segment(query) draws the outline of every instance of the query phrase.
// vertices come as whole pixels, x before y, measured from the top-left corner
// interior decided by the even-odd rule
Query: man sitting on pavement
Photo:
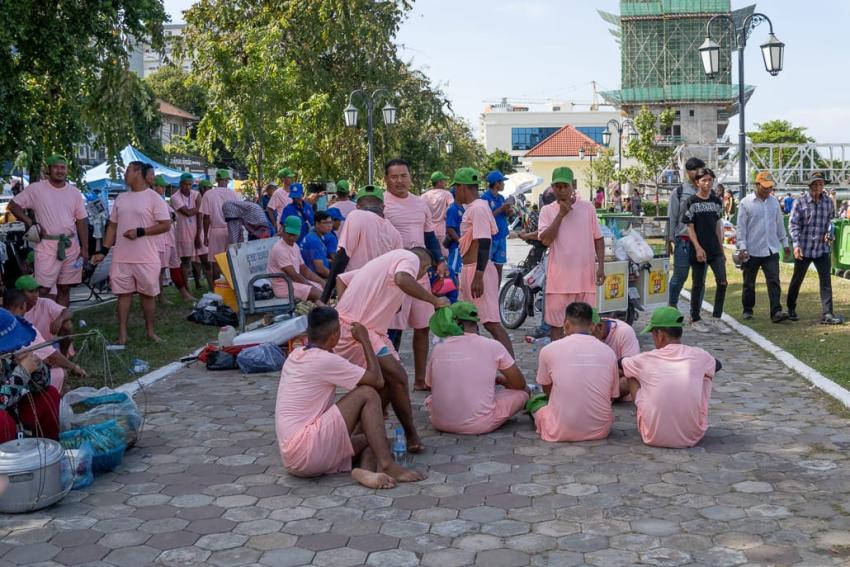
[[[608,436],[613,421],[612,400],[620,396],[619,372],[614,351],[591,335],[593,312],[591,305],[576,301],[566,308],[564,327],[566,337],[548,344],[540,352],[537,379],[549,401],[540,408],[541,399],[539,395],[531,398],[528,405],[533,414],[538,433],[544,441],[582,441],[602,439]]]
[[[351,471],[352,478],[364,486],[375,489],[393,488],[397,483],[423,480],[426,475],[405,468],[394,462],[386,437],[381,397],[378,392],[385,387],[378,359],[372,348],[367,329],[355,321],[349,325],[351,336],[361,350],[366,363],[364,368],[351,363],[333,352],[340,338],[340,320],[336,311],[329,307],[317,307],[308,314],[308,344],[292,352],[282,368],[275,413],[276,433],[284,466],[292,474],[305,477]],[[345,388],[348,392],[334,404],[336,387]],[[358,467],[352,469],[352,458],[359,458]]]
[[[436,312],[429,323],[432,333],[445,339],[433,348],[426,369],[426,384],[433,391],[425,401],[433,427],[439,431],[461,434],[485,434],[497,429],[523,408],[529,397],[526,382],[513,357],[501,343],[478,335],[479,316],[475,305],[463,300]]]
[[[684,316],[674,307],[662,307],[653,312],[650,322],[643,332],[651,332],[656,349],[621,360],[623,375],[629,380],[631,393],[635,400],[638,429],[645,444],[658,447],[675,448],[692,447],[700,441],[708,428],[708,408],[714,374],[722,368],[718,360],[702,349],[681,344]]]
[[[72,318],[72,312],[70,308],[64,307],[53,300],[39,295],[39,285],[33,276],[29,275],[19,276],[15,283],[15,288],[23,293],[26,301],[26,310],[23,317],[32,324],[46,340],[51,340],[57,337],[70,335],[74,333]],[[72,344],[72,339],[63,339],[59,344],[59,348],[63,355],[69,356]]]
[[[319,299],[324,281],[304,264],[299,247],[296,242],[301,233],[301,219],[296,216],[290,216],[285,219],[278,240],[269,251],[266,270],[268,274],[283,273],[290,278],[295,298],[301,301],[314,301]],[[272,288],[276,297],[285,299],[289,298],[289,288],[287,282],[280,278],[271,278]]]
[[[591,331],[592,335],[610,347],[613,351],[617,360],[636,355],[641,352],[637,337],[632,326],[615,319],[601,318],[597,310],[593,308],[593,326]],[[620,401],[632,401],[627,379],[620,378]]]

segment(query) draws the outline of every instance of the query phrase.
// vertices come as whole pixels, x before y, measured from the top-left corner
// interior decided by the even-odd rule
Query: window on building
[[[180,128],[179,124],[175,123],[171,123],[171,135],[174,136],[179,136],[179,132]]]
[[[558,130],[558,127],[532,127],[530,128],[512,128],[512,150],[528,150],[535,146]]]
[[[575,128],[592,139],[598,144],[603,144],[603,137],[602,139],[603,132],[607,130],[607,126],[580,126]]]
[[[689,117],[694,117],[695,113],[693,109],[689,110]]]

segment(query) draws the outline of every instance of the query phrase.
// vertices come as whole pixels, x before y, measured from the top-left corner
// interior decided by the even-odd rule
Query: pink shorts
[[[160,264],[163,269],[170,268],[180,268],[180,260],[177,254],[175,246],[168,245],[165,249],[160,250]]]
[[[499,282],[497,270],[492,262],[488,262],[485,269],[483,278],[484,290],[483,295],[477,298],[473,297],[471,289],[476,270],[476,264],[467,264],[463,265],[460,276],[460,289],[461,299],[468,301],[476,305],[481,323],[501,323],[498,301],[499,291]]]
[[[350,330],[350,324],[341,320],[341,328],[340,339],[333,352],[341,356],[353,364],[366,368],[366,360],[362,345],[352,337]],[[393,346],[392,342],[386,334],[380,334],[370,329],[367,329],[371,345],[374,353],[378,355],[382,353],[386,353],[400,360],[398,355]]]
[[[229,244],[229,235],[227,227],[210,227],[208,236],[209,244],[208,249],[209,260],[214,261],[216,255],[226,251]]]
[[[180,258],[191,258],[197,255],[197,251],[194,244],[194,240],[182,240],[178,239],[175,241],[176,247],[176,252]]]
[[[312,282],[309,284],[304,284],[296,282],[292,282],[294,294],[297,300],[302,301],[308,301],[310,290],[315,289],[322,291],[322,290],[318,285]],[[285,282],[280,279],[273,280],[273,288],[275,296],[284,299],[288,299],[288,288]]]
[[[117,295],[137,293],[148,296],[157,296],[160,292],[160,285],[159,281],[160,271],[160,264],[118,263],[112,262],[109,273],[111,290]]]
[[[588,303],[592,307],[596,307],[597,293],[594,292],[590,293],[545,293],[545,310],[544,319],[547,324],[554,327],[563,327],[565,320],[565,313],[566,309],[571,303],[578,302],[583,302]]]
[[[34,272],[34,277],[40,286],[52,289],[57,285],[70,285],[82,283],[82,265],[75,267],[80,255],[80,246],[75,235],[71,240],[71,245],[65,249],[65,259],[61,261],[57,259],[58,241],[50,240],[43,240],[36,245]]]
[[[497,387],[495,393],[495,410],[488,416],[482,416],[474,423],[468,423],[461,426],[456,424],[435,422],[431,408],[431,399],[430,395],[425,401],[425,405],[431,415],[432,426],[439,431],[458,434],[476,435],[489,433],[500,427],[524,407],[529,398],[528,392],[521,390],[516,390]]]
[[[430,318],[434,313],[434,307],[429,303],[405,295],[401,308],[395,316],[392,328],[401,330],[410,329],[428,329]],[[430,283],[426,274],[419,282],[422,287],[430,292]]]
[[[303,427],[301,431],[280,445],[281,456],[287,471],[296,476],[308,477],[326,474],[333,474],[350,471],[352,467],[351,460],[354,455],[354,451],[346,423],[337,406],[333,405],[314,421]]]

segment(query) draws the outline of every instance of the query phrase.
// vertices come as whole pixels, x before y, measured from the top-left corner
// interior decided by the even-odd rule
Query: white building
[[[174,46],[175,42],[179,39],[183,32],[186,24],[167,24],[163,26],[165,45],[163,53],[153,50],[147,42],[138,42],[130,54],[130,69],[143,78],[154,72],[167,63],[174,63],[182,67],[184,71],[189,72],[192,68],[192,60],[188,57],[179,62],[173,60]]]
[[[540,110],[532,110],[530,106],[512,104],[504,97],[500,103],[488,105],[480,116],[479,129],[479,136],[488,153],[497,150],[503,150],[511,155],[515,163],[531,149],[566,125],[571,125],[598,144],[602,144],[602,135],[610,119],[620,119],[620,113],[612,109],[600,110],[598,106],[592,106],[590,110],[574,110],[574,104],[550,101]],[[616,133],[611,139],[611,144],[616,147],[617,139]]]

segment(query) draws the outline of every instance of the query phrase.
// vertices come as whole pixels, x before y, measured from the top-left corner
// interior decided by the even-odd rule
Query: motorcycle
[[[535,311],[542,312],[543,290],[545,279],[545,263],[546,247],[538,241],[529,241],[531,248],[525,259],[516,267],[506,271],[504,276],[505,282],[500,290],[499,299],[500,318],[503,326],[509,329],[519,328],[525,321],[528,316],[534,317]]]

